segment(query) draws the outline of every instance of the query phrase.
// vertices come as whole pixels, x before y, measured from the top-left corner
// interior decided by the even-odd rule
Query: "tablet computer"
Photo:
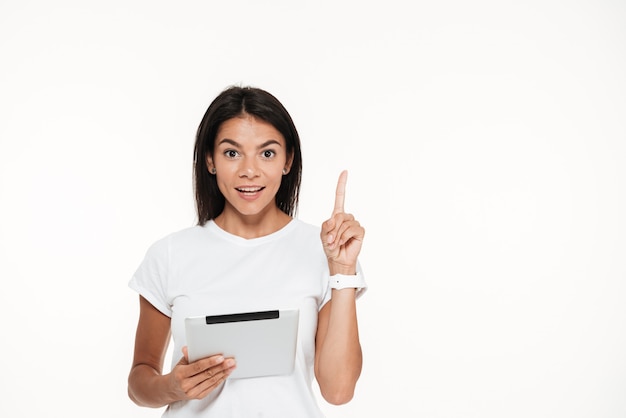
[[[237,366],[228,378],[247,378],[290,374],[293,370],[295,361],[299,313],[298,309],[287,309],[255,312],[249,312],[221,315],[190,317],[185,319],[185,327],[188,351],[189,362],[220,353],[227,358],[232,357],[236,360]]]

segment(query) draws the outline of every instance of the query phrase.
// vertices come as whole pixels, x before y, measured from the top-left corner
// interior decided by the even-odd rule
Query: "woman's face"
[[[286,141],[281,133],[268,123],[249,115],[245,115],[224,121],[216,134],[213,156],[207,156],[207,166],[210,171],[215,170],[216,177],[218,186],[226,201],[224,215],[233,210],[241,215],[248,216],[261,215],[276,208],[275,197],[281,184],[282,176],[290,170],[291,161],[287,153]]]

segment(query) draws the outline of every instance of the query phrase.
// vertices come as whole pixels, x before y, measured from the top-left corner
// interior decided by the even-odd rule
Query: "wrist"
[[[353,275],[357,274],[357,270],[356,266],[352,265],[340,265],[329,263],[329,271],[331,276],[336,275]]]
[[[337,290],[348,289],[356,289],[358,292],[367,288],[367,286],[362,275],[357,272],[356,274],[334,274],[330,276],[329,281],[330,287]]]

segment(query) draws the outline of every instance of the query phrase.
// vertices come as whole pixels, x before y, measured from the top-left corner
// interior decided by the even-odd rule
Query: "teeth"
[[[258,188],[238,188],[237,190],[241,192],[250,193],[257,192],[261,190],[263,188],[259,187],[256,187]]]

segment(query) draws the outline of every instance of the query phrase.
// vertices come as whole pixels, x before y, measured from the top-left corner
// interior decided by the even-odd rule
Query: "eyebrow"
[[[221,145],[225,143],[231,145],[235,147],[241,148],[241,144],[240,144],[234,140],[228,138],[224,138],[219,141],[217,145]],[[266,141],[257,147],[259,149],[264,148],[270,145],[275,145],[282,146],[279,141],[278,141],[274,139],[271,139]]]

